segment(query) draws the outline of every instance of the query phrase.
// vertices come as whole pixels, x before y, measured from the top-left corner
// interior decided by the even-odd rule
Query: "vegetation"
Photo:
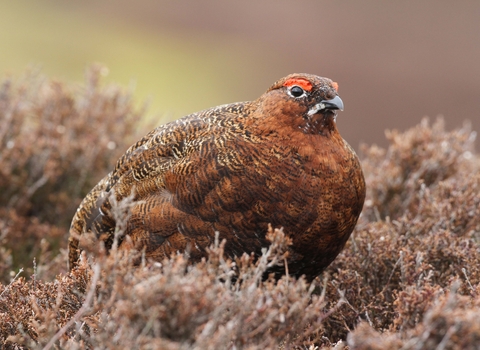
[[[108,255],[100,249],[95,259],[84,255],[78,268],[68,274],[66,245],[69,222],[82,197],[111,169],[115,160],[138,136],[134,129],[144,112],[134,108],[129,93],[115,86],[103,87],[99,84],[100,66],[88,70],[85,86],[74,87],[30,73],[18,81],[4,80],[0,87],[0,348],[5,349],[289,349],[342,348],[359,349],[475,349],[480,343],[480,161],[474,149],[475,134],[467,125],[448,132],[440,119],[431,125],[426,119],[407,132],[388,131],[388,149],[364,145],[361,156],[368,188],[367,199],[362,216],[345,249],[324,274],[311,284],[285,276],[280,281],[261,279],[268,266],[284,263],[285,248],[289,241],[281,230],[268,231],[272,244],[258,262],[245,255],[235,261],[224,259],[221,241],[211,248],[209,258],[191,267],[182,254],[156,264],[144,262],[137,268],[130,263],[137,253],[113,252]]]

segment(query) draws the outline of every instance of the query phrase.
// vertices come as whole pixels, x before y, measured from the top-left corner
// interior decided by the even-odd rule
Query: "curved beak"
[[[343,111],[344,107],[344,106],[343,102],[339,96],[335,96],[333,99],[329,100],[324,100],[320,102],[325,105],[324,109],[336,110],[340,110]]]
[[[343,111],[344,107],[344,106],[343,102],[339,96],[335,96],[333,99],[327,100],[323,100],[319,103],[317,104],[308,111],[308,115],[310,116],[315,114],[323,110],[339,110]]]

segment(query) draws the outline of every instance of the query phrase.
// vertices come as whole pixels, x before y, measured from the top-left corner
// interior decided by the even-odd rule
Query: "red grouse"
[[[75,215],[70,229],[69,250],[70,268],[76,264],[87,233],[104,241],[107,250],[111,248],[116,225],[112,209],[112,195],[118,201],[132,195],[131,213],[123,229],[130,239],[120,239],[119,247],[144,250],[147,258],[159,261],[175,253],[188,251],[192,262],[200,260],[219,232],[220,239],[226,239],[225,254],[231,258],[247,253],[261,254],[261,249],[270,245],[265,237],[270,223],[274,228],[282,227],[293,243],[289,248],[288,268],[290,274],[311,280],[321,273],[341,251],[355,226],[362,209],[365,197],[365,183],[360,163],[354,151],[341,137],[336,126],[337,111],[343,109],[343,103],[337,93],[338,85],[329,79],[307,74],[293,74],[279,80],[255,101],[223,105],[189,115],[178,120],[156,128],[127,150],[117,163],[114,170],[96,185],[82,202]]]

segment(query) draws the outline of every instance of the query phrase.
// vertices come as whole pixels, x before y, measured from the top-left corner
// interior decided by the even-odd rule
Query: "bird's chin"
[[[309,118],[312,123],[319,124],[326,126],[332,123],[336,123],[337,111],[335,110],[325,110],[318,113],[309,116]]]
[[[332,118],[334,123],[336,123],[337,113],[338,115],[337,111],[331,111],[332,113]]]
[[[332,110],[326,110],[310,115],[305,119],[303,124],[299,127],[304,133],[309,134],[325,134],[335,129],[336,120],[337,112]]]

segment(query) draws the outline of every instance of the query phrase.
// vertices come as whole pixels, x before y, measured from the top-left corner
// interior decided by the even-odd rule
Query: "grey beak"
[[[343,111],[344,106],[343,102],[339,96],[337,96],[332,99],[328,100],[323,100],[319,103],[318,103],[309,110],[307,114],[310,116],[315,114],[323,110],[339,110]]]
[[[343,102],[339,96],[335,96],[333,99],[327,100],[322,100],[321,103],[323,103],[325,105],[324,109],[336,110],[340,110],[342,111],[344,110],[344,106]]]

